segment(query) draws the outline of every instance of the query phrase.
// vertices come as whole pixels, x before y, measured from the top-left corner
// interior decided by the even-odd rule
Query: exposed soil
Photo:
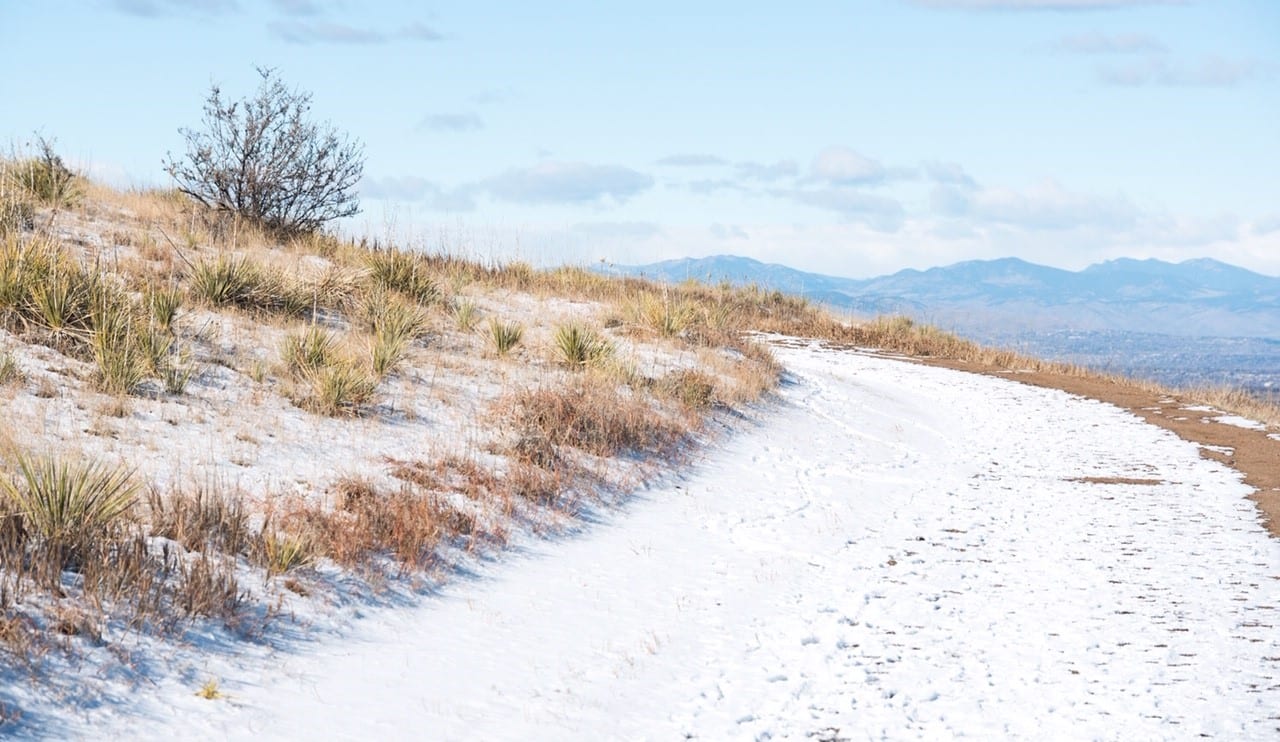
[[[1085,476],[1087,477],[1075,477],[1068,480],[1078,482],[1096,484],[1133,485],[1141,485],[1154,486],[1165,484],[1165,480],[1141,478]]]
[[[1214,421],[1225,414],[1218,410],[1197,409],[1197,403],[1174,394],[1162,395],[1104,379],[1038,372],[1015,372],[958,361],[931,359],[916,359],[927,364],[1004,378],[1036,386],[1057,389],[1109,403],[1128,410],[1150,423],[1171,431],[1185,440],[1199,444],[1201,457],[1221,462],[1241,472],[1246,483],[1256,490],[1250,497],[1258,506],[1265,526],[1274,537],[1280,538],[1280,440],[1270,437],[1268,432]]]

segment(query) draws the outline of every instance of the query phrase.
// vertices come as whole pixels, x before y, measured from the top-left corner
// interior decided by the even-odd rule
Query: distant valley
[[[1198,259],[1176,264],[1155,260],[1118,259],[1073,272],[1034,264],[1014,258],[967,262],[921,271],[908,269],[888,276],[859,280],[806,272],[736,256],[672,260],[641,266],[613,266],[609,271],[675,282],[687,279],[757,285],[796,294],[855,315],[904,314],[985,343],[1186,387],[1206,384],[1240,386],[1267,396],[1280,397],[1280,280],[1211,259]]]

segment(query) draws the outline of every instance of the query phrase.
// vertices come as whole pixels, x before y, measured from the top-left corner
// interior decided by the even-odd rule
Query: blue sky
[[[256,88],[255,66],[274,67],[287,82],[314,94],[314,112],[364,143],[368,160],[361,189],[363,210],[345,229],[488,257],[520,257],[538,262],[648,262],[664,258],[732,253],[855,278],[970,259],[1012,256],[1072,269],[1112,257],[1217,258],[1280,276],[1280,4],[1271,0],[882,0],[789,3],[719,2],[396,3],[311,0],[48,0],[0,3],[0,48],[8,72],[0,80],[0,135],[19,149],[37,133],[53,138],[66,157],[95,175],[126,186],[166,185],[161,160],[184,146],[177,128],[199,124],[201,102],[214,81],[235,98]]]

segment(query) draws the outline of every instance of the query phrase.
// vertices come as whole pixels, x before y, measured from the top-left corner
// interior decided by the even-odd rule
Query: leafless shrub
[[[287,234],[312,233],[331,220],[351,216],[359,212],[355,188],[363,172],[364,158],[361,145],[346,138],[330,125],[310,121],[311,94],[288,87],[271,69],[258,69],[262,80],[255,96],[237,101],[225,100],[219,87],[214,85],[205,101],[202,129],[179,129],[187,142],[185,158],[166,157],[165,168],[183,192],[204,206],[245,217],[271,230]]]

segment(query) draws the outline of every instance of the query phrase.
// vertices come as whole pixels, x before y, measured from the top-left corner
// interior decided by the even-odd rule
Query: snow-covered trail
[[[142,715],[101,719],[87,733],[185,737],[371,739],[566,739],[951,738],[1275,738],[1280,728],[1280,543],[1265,536],[1237,473],[1198,456],[1195,447],[1108,405],[1002,380],[813,348],[777,350],[790,372],[780,410],[721,444],[680,480],[652,489],[576,538],[537,543],[488,567],[480,579],[458,579],[417,608],[371,611],[347,636],[309,644],[304,654],[254,658],[222,677],[230,701],[209,702],[179,691]],[[1156,484],[1090,484],[1083,476],[1159,480]]]

